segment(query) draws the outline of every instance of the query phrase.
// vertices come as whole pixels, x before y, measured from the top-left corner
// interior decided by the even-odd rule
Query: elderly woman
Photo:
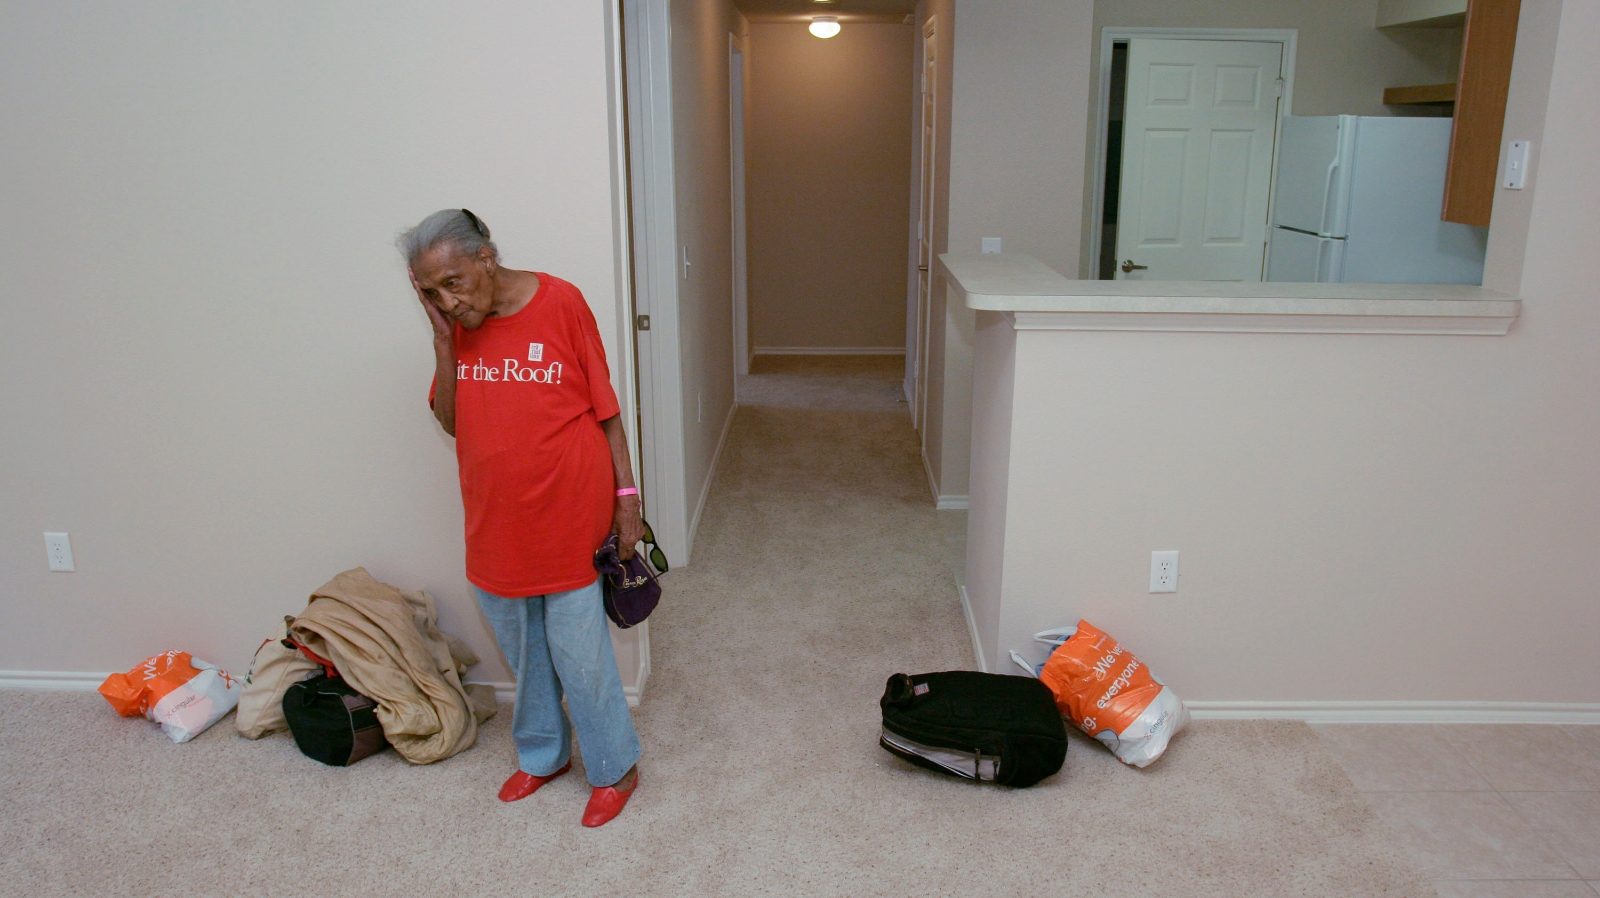
[[[577,287],[552,275],[503,267],[487,226],[466,209],[446,209],[430,215],[400,238],[412,285],[432,325],[436,372],[429,403],[441,427],[455,437],[465,517],[466,575],[517,679],[513,731],[519,768],[499,790],[502,802],[524,798],[570,769],[571,729],[575,727],[592,793],[581,823],[598,827],[618,815],[637,786],[640,745],[618,675],[593,557],[610,532],[618,533],[622,551],[630,556],[644,529],[624,432],[594,316]]]

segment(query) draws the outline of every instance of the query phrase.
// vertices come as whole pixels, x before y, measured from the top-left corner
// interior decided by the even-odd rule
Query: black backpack
[[[1061,770],[1067,748],[1065,725],[1048,687],[1034,678],[968,671],[950,671],[915,675],[895,674],[889,678],[881,702],[883,722],[880,746],[917,765],[968,779],[1020,787],[1029,786]]]
[[[341,677],[322,674],[289,686],[284,695],[283,710],[297,747],[307,756],[330,766],[348,766],[387,747],[388,743],[376,714],[376,703],[370,698],[355,691]]]

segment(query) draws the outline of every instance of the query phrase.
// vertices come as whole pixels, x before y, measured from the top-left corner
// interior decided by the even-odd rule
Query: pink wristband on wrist
[[[635,487],[629,487],[616,490],[616,496],[618,497],[631,496],[629,495],[635,496],[639,495],[639,489]]]

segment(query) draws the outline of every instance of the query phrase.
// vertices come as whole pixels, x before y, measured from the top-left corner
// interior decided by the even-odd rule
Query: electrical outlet
[[[1176,593],[1179,570],[1179,552],[1175,550],[1160,550],[1152,552],[1151,557],[1149,593]]]
[[[69,534],[65,532],[44,532],[49,570],[57,572],[71,572],[75,570]]]
[[[1000,254],[1002,251],[1002,238],[998,237],[982,237],[980,242],[981,254]]]

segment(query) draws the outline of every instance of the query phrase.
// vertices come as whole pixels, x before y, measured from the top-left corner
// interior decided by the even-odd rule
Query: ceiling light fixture
[[[823,39],[831,38],[840,33],[841,27],[836,16],[820,16],[812,18],[808,29],[813,36]]]

